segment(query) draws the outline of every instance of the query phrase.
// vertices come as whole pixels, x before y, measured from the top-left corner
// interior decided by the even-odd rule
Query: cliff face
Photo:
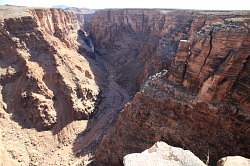
[[[63,42],[69,47],[72,48],[76,43],[77,33],[76,33],[79,28],[79,24],[75,15],[71,12],[64,12],[63,10],[53,9],[43,10],[45,9],[36,9],[31,11],[31,12],[35,19],[38,27],[42,29],[48,34],[56,37]]]
[[[71,165],[84,164],[82,160],[88,160],[95,152],[97,145],[102,141],[96,152],[96,161],[101,164],[112,165],[122,165],[122,158],[127,154],[141,151],[152,146],[156,141],[164,141],[171,145],[190,150],[204,161],[209,153],[211,163],[226,155],[241,155],[249,157],[250,116],[249,112],[250,72],[249,56],[250,50],[250,17],[248,12],[214,12],[163,10],[103,10],[85,13],[80,10],[72,9],[76,14],[58,9],[24,9],[16,6],[15,11],[9,10],[4,18],[0,7],[0,136],[1,153],[0,161],[9,162],[19,165]],[[114,123],[121,109],[123,109],[115,124]],[[125,105],[135,93],[133,100]],[[108,128],[114,124],[114,128]]]
[[[78,54],[76,48],[77,30],[77,23],[75,17],[60,10],[38,10],[31,10],[33,17],[28,16],[14,19],[11,18],[4,20],[1,30],[1,55],[2,63],[6,66],[4,75],[2,76],[4,99],[8,106],[7,111],[22,114],[22,117],[28,121],[33,125],[40,129],[53,127],[55,123],[63,117],[67,116],[68,120],[79,119],[86,119],[90,113],[94,110],[94,104],[98,93],[98,89],[88,63],[82,56]],[[68,111],[68,115],[62,112],[63,107]],[[16,91],[13,93],[13,88]],[[37,110],[40,112],[33,112]]]
[[[130,95],[132,95],[139,90],[141,84],[146,80],[148,76],[161,70],[169,66],[169,61],[175,54],[178,47],[179,40],[187,38],[192,19],[192,12],[184,11],[150,10],[133,10],[126,9],[122,10],[103,10],[97,11],[93,14],[89,14],[85,16],[85,21],[84,28],[90,35],[94,42],[97,52],[113,65],[115,71],[116,81],[123,87],[129,91]]]
[[[131,102],[125,106],[118,119],[115,125],[104,138],[97,152],[96,157],[100,163],[111,163],[114,165],[121,165],[123,156],[130,153],[139,152],[151,146],[157,141],[164,141],[171,145],[178,146],[192,151],[196,155],[205,161],[209,152],[210,159],[210,163],[213,164],[221,157],[228,155],[241,155],[249,157],[250,141],[249,143],[250,129],[250,118],[249,95],[250,81],[249,54],[250,50],[249,35],[249,14],[243,14],[239,15],[230,13],[210,13],[200,12],[194,14],[194,18],[191,25],[188,38],[180,40],[177,52],[173,59],[168,71],[163,71],[149,78],[140,91],[135,96]]]
[[[83,121],[79,121],[83,125],[79,125],[75,120],[85,120],[89,119],[90,114],[95,110],[99,88],[96,81],[95,75],[92,70],[88,60],[82,55],[78,53],[78,34],[79,26],[75,15],[63,11],[58,9],[29,9],[26,15],[1,19],[0,30],[0,71],[1,107],[1,120],[0,118],[2,139],[5,144],[5,148],[9,155],[21,164],[25,165],[34,164],[38,164],[53,165],[60,161],[67,165],[74,161],[74,155],[70,154],[71,149],[65,150],[57,148],[74,140],[78,132],[84,130]],[[51,155],[57,150],[58,154],[67,152],[67,154],[55,156],[47,160],[46,158]],[[41,131],[48,130],[48,132],[37,132],[36,130]],[[18,137],[18,140],[13,138]]]
[[[222,21],[203,26],[199,31],[191,36],[189,41],[185,41],[181,42],[178,52],[172,65],[172,70],[169,79],[184,87],[189,91],[197,94],[197,98],[203,101],[213,103],[226,102],[233,104],[246,112],[249,112],[249,90],[250,78],[247,73],[250,71],[249,66],[249,23],[250,25],[249,18],[228,18]]]

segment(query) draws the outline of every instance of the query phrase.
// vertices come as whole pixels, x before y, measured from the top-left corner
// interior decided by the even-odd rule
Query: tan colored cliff
[[[64,12],[63,10],[55,9],[46,9],[48,10],[40,9],[36,9],[31,11],[32,14],[36,20],[37,25],[47,33],[51,35],[56,37],[66,44],[67,44],[68,47],[73,48],[76,43],[77,33],[78,28],[79,30],[79,24],[75,15],[71,12]]]
[[[0,114],[3,115],[0,119],[1,127],[1,145],[4,144],[4,147],[1,146],[1,151],[4,151],[3,156],[0,160],[5,161],[5,156],[9,156],[20,165],[55,165],[59,164],[70,165],[78,160],[72,153],[72,145],[78,134],[86,128],[87,121],[95,109],[98,95],[100,90],[89,62],[84,55],[78,53],[78,44],[77,40],[79,27],[75,14],[65,12],[59,9],[26,9],[26,14],[18,16],[16,8],[9,8],[15,17],[9,17],[1,19],[0,30],[0,71],[1,103],[3,107]],[[71,144],[71,146],[67,147],[67,144]]]
[[[78,54],[76,48],[71,45],[77,45],[77,23],[73,16],[67,15],[64,11],[53,9],[49,10],[37,9],[32,11],[33,17],[10,18],[3,21],[1,40],[2,44],[1,54],[2,61],[7,67],[2,69],[6,71],[2,77],[4,96],[8,105],[8,112],[22,112],[22,108],[24,109],[28,119],[33,123],[37,123],[39,127],[43,127],[43,122],[45,128],[55,123],[60,114],[64,114],[62,109],[68,110],[68,118],[76,119],[87,118],[89,114],[93,111],[96,98],[98,94],[98,89],[89,65],[82,55]],[[39,107],[36,109],[40,110],[40,117],[35,114],[33,107]],[[15,89],[15,94],[13,94],[13,89]],[[8,103],[11,98],[12,101]]]
[[[250,46],[249,39],[249,14],[236,15],[229,13],[211,13],[201,12],[196,13],[192,22],[189,33],[189,37],[180,40],[177,52],[169,68],[168,73],[164,72],[159,73],[149,78],[144,85],[140,92],[138,92],[130,103],[126,105],[124,109],[121,113],[115,125],[104,138],[96,154],[96,159],[100,164],[122,165],[122,159],[126,154],[139,152],[151,146],[157,141],[164,141],[171,145],[177,146],[190,150],[201,159],[205,162],[209,152],[210,164],[215,164],[219,158],[229,155],[241,155],[249,158],[250,138],[249,122],[250,118],[249,95],[250,79],[249,74],[250,70],[249,65]]]

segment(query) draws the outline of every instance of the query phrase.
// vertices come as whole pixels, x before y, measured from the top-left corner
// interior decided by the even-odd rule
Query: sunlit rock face
[[[3,72],[1,81],[3,84],[3,96],[8,105],[8,111],[22,115],[22,118],[27,120],[30,126],[34,126],[40,129],[52,128],[61,119],[60,114],[63,116],[62,108],[67,108],[70,114],[69,119],[86,119],[94,109],[94,104],[99,91],[88,63],[77,51],[77,32],[79,28],[76,18],[72,13],[67,13],[58,9],[36,9],[30,11],[32,16],[5,19],[1,28],[1,61],[6,67],[2,67]]]
[[[84,54],[79,54],[78,32],[80,28],[76,16],[72,13],[57,9],[29,9],[21,7],[1,7],[0,10],[1,15],[0,20],[0,87],[1,91],[0,100],[0,126],[1,134],[0,139],[1,149],[0,164],[7,165],[11,164],[24,165],[56,165],[60,162],[70,166],[76,160],[70,149],[61,152],[60,147],[73,142],[77,134],[83,126],[83,120],[87,120],[94,111],[100,90],[89,62],[84,56]],[[62,155],[51,157],[54,151]],[[77,120],[82,123],[82,126],[78,126]],[[8,13],[3,16],[2,13]]]

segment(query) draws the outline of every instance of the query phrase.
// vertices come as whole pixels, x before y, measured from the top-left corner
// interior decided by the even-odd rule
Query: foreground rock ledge
[[[141,153],[135,153],[126,155],[123,160],[125,166],[136,166],[140,165],[147,166],[205,166],[205,164],[197,157],[191,152],[188,150],[184,150],[181,148],[173,147],[169,145],[164,142],[157,142],[150,148],[146,150]]]

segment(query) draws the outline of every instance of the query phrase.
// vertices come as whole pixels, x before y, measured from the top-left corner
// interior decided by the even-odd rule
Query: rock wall
[[[249,111],[249,101],[248,97],[250,92],[249,90],[250,78],[247,73],[250,71],[249,66],[249,44],[250,46],[249,37],[249,19],[244,17],[240,18],[227,18],[223,20],[218,20],[209,24],[205,24],[197,33],[193,33],[189,40],[185,41],[181,41],[178,52],[173,63],[172,62],[171,73],[168,79],[186,88],[190,92],[196,94],[199,99],[203,101],[216,103],[224,101],[238,106],[245,111]]]
[[[249,53],[250,49],[249,36],[249,13],[215,12],[193,12],[194,18],[191,25],[188,38],[184,38],[180,40],[177,52],[172,61],[168,72],[163,71],[149,78],[141,89],[135,96],[131,102],[127,104],[121,113],[115,125],[104,138],[97,152],[96,157],[97,163],[113,165],[121,165],[123,156],[130,153],[140,152],[144,149],[148,148],[153,145],[155,141],[164,141],[171,145],[180,147],[190,150],[201,159],[205,161],[209,153],[210,164],[214,165],[219,158],[229,155],[241,155],[249,158],[250,141],[249,143],[250,128],[249,87],[250,87],[249,76]]]
[[[103,165],[121,165],[123,157],[127,154],[141,151],[152,146],[156,141],[164,141],[171,145],[188,149],[203,160],[207,159],[208,153],[212,164],[216,162],[218,158],[230,155],[241,155],[249,158],[250,115],[249,110],[249,69],[249,40],[250,16],[249,12],[220,12],[173,10],[140,10],[136,9],[112,10],[101,10],[85,14],[75,14],[58,9],[27,9],[18,17],[19,12],[22,8],[15,7],[18,13],[8,13],[8,17],[0,17],[0,131],[0,144],[4,143],[4,147],[0,149],[3,161],[18,163],[17,165],[65,165],[82,164],[82,160],[88,160],[104,134],[106,134],[96,153],[96,163]],[[136,93],[132,101],[125,106],[113,128],[109,129],[117,115],[129,98],[127,90],[131,97]],[[98,105],[98,96],[103,85],[102,104]],[[91,52],[90,57],[85,56],[86,52]],[[101,111],[93,113],[97,109]],[[91,116],[92,120],[88,121]]]
[[[95,105],[99,91],[98,86],[95,81],[94,75],[87,60],[77,52],[77,32],[79,28],[76,18],[72,13],[67,13],[58,9],[35,9],[30,11],[32,15],[18,18],[9,18],[2,21],[0,29],[1,31],[0,55],[1,59],[1,83],[4,102],[7,104],[7,112],[15,114],[17,119],[22,118],[21,123],[25,124],[29,127],[34,127],[40,130],[44,130],[50,129],[57,124],[63,123],[67,123],[75,119],[87,119],[90,113],[94,111]]]
[[[81,46],[79,35],[80,27],[76,17],[73,13],[64,11],[59,9],[36,9],[20,7],[9,7],[0,8],[0,91],[1,89],[0,98],[0,139],[1,149],[0,164],[12,163],[18,165],[72,165],[81,161],[83,157],[77,157],[72,149],[74,148],[74,142],[79,134],[87,128],[89,117],[95,110],[98,103],[98,97],[100,93],[100,77],[98,77],[98,69],[93,69],[93,62],[87,58],[84,53],[78,53]],[[20,10],[26,10],[20,15]],[[6,11],[9,17],[5,17]]]
[[[47,33],[58,38],[63,42],[70,48],[74,47],[74,44],[76,44],[77,33],[76,33],[79,28],[80,28],[76,15],[75,15],[71,12],[66,12],[62,10],[56,9],[46,9],[48,10],[40,9],[36,9],[31,11],[33,15],[38,26],[42,29]]]
[[[153,10],[147,10],[125,9],[123,10],[103,10],[97,11],[93,14],[87,14],[85,17],[85,21],[84,28],[90,35],[94,42],[97,53],[109,61],[115,69],[116,77],[117,82],[129,91],[132,96],[139,90],[141,84],[151,75],[169,66],[169,63],[171,59],[175,54],[178,47],[179,39],[187,39],[193,16],[191,11],[183,11]]]

